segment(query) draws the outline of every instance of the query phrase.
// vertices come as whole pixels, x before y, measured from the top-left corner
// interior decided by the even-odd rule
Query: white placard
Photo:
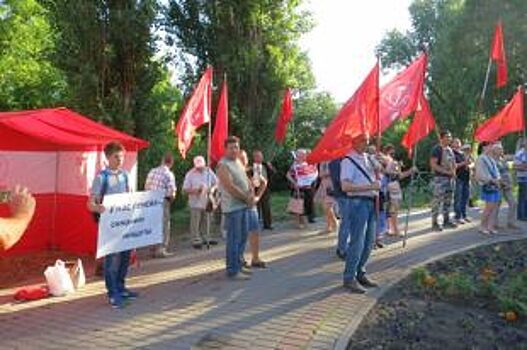
[[[317,172],[312,174],[298,176],[297,183],[299,187],[310,187],[316,180],[318,176]]]
[[[163,239],[163,215],[164,195],[164,191],[150,191],[146,192],[140,192],[105,195],[103,203],[106,210],[100,217],[98,238],[97,245],[97,258],[105,256],[109,254],[161,243]]]

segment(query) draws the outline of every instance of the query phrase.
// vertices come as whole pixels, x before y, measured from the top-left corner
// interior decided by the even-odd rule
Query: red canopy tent
[[[10,188],[16,184],[26,186],[35,195],[37,202],[35,215],[28,229],[20,241],[3,255],[10,255],[54,249],[81,254],[91,254],[95,253],[97,227],[86,207],[87,198],[93,179],[99,170],[104,167],[105,160],[102,152],[104,145],[111,141],[120,141],[126,147],[125,167],[130,173],[130,186],[135,189],[137,182],[137,152],[142,149],[148,147],[148,142],[138,139],[105,126],[66,108],[58,108],[0,113],[0,186]],[[5,216],[8,211],[4,205],[0,210],[0,215]]]

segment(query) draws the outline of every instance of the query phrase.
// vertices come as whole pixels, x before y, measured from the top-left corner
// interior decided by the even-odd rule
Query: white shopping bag
[[[73,285],[75,289],[76,290],[83,287],[86,283],[86,279],[85,274],[83,267],[82,261],[79,257],[76,262],[69,268],[69,272]]]
[[[48,266],[44,273],[49,290],[50,294],[54,296],[62,296],[69,293],[74,292],[74,288],[72,280],[68,271],[65,266],[65,263],[61,260],[57,260],[54,266]]]

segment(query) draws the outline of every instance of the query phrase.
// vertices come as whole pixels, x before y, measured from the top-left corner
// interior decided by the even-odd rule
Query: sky
[[[339,103],[345,102],[353,93],[376,63],[375,48],[386,32],[395,28],[404,31],[411,27],[408,8],[412,0],[308,0],[307,7],[313,14],[317,26],[302,38],[301,45],[308,52],[317,83],[317,89],[330,92]]]

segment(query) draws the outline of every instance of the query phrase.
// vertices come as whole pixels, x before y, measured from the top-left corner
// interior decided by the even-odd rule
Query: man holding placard
[[[104,151],[106,157],[108,161],[108,167],[100,172],[95,178],[91,189],[91,193],[88,204],[89,210],[97,214],[104,214],[103,197],[107,195],[130,192],[129,179],[129,175],[123,168],[125,150],[122,144],[115,142],[111,142],[105,146]],[[123,251],[109,254],[104,257],[104,276],[110,305],[115,308],[123,308],[125,299],[134,299],[139,295],[125,288],[125,280],[128,270],[131,250]]]

